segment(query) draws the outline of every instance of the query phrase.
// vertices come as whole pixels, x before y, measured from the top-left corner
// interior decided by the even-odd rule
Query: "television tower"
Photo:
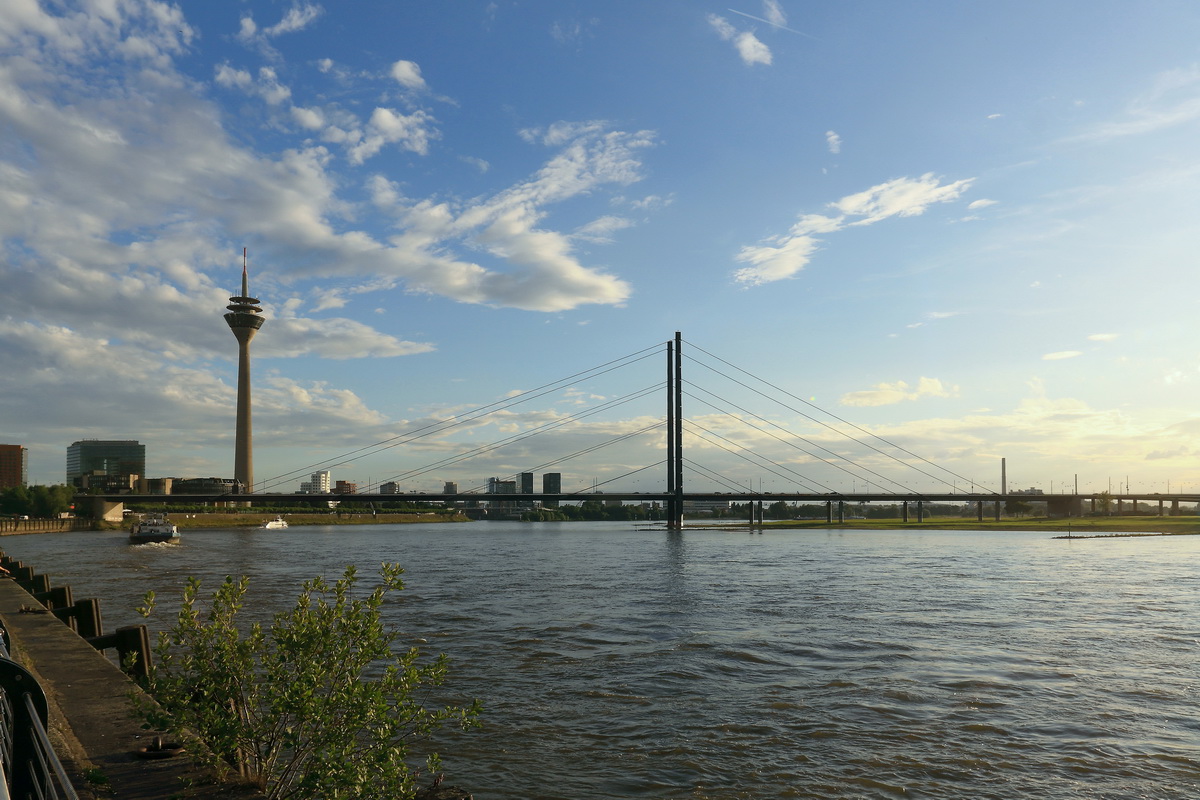
[[[250,367],[250,342],[265,320],[258,299],[249,296],[245,249],[244,247],[241,295],[230,297],[230,304],[224,318],[237,339],[239,344],[238,383],[236,421],[234,478],[238,485],[237,491],[249,493],[253,491],[253,469],[252,446]]]

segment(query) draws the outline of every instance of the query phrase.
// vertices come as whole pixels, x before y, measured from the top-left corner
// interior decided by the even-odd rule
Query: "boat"
[[[179,540],[180,536],[177,526],[169,521],[165,514],[155,513],[133,524],[130,533],[130,541],[135,544],[146,543],[174,542]]]
[[[260,527],[263,529],[283,529],[288,528],[288,522],[278,515],[274,520],[267,520],[262,523]]]

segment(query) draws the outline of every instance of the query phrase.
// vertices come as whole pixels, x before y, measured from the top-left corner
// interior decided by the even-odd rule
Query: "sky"
[[[290,492],[317,467],[365,486],[396,478],[403,490],[438,491],[447,480],[467,489],[522,471],[561,471],[564,490],[663,491],[665,343],[681,332],[688,491],[998,491],[1004,458],[1010,488],[1200,492],[1200,271],[1200,7],[1191,2],[819,3],[784,0],[393,2],[0,0],[0,442],[28,446],[31,483],[63,482],[67,445],[81,439],[139,439],[152,477],[232,476],[237,343],[221,318],[245,266],[267,321],[252,344],[256,489]]]

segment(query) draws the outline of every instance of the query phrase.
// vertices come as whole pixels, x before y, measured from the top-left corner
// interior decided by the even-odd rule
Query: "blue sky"
[[[248,248],[251,287],[269,318],[254,344],[256,480],[268,481],[328,460],[336,477],[366,483],[412,473],[405,488],[438,490],[445,479],[470,487],[630,433],[629,439],[556,466],[567,487],[661,488],[657,462],[661,443],[661,395],[600,407],[663,380],[660,354],[598,376],[585,370],[657,346],[682,330],[689,357],[704,351],[772,384],[767,395],[805,400],[857,426],[952,472],[905,473],[890,445],[866,449],[803,416],[795,399],[772,403],[703,365],[686,365],[689,488],[794,490],[796,476],[837,491],[894,478],[915,491],[998,485],[1002,457],[1012,485],[1063,488],[1200,489],[1196,314],[1200,149],[1200,8],[1185,2],[928,3],[478,2],[405,3],[0,1],[0,415],[0,441],[27,445],[34,482],[61,481],[67,444],[82,438],[137,438],[148,446],[148,473],[183,477],[231,474],[236,345],[221,317]],[[342,455],[546,384],[553,391],[377,454]],[[554,429],[464,462],[430,465],[550,422]],[[744,460],[749,450],[785,467],[768,473]]]

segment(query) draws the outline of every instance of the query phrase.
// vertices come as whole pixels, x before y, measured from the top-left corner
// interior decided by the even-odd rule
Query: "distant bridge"
[[[210,494],[105,494],[76,496],[77,508],[90,501],[98,504],[99,516],[111,515],[118,505],[125,502],[157,505],[205,503],[235,505],[342,502],[375,503],[406,501],[496,508],[511,512],[514,504],[541,502],[545,504],[577,503],[589,500],[661,504],[668,526],[681,526],[685,504],[697,502],[748,502],[761,519],[764,506],[777,502],[825,504],[828,520],[844,520],[847,508],[862,503],[890,503],[902,506],[902,519],[922,521],[928,503],[975,504],[977,518],[984,521],[986,509],[999,521],[1003,505],[1011,501],[1046,503],[1051,516],[1069,517],[1099,510],[1102,503],[1109,503],[1109,512],[1124,513],[1126,503],[1157,503],[1158,515],[1179,514],[1179,503],[1200,502],[1200,493],[1086,493],[1036,494],[1008,491],[1002,465],[1001,491],[974,492],[975,483],[900,446],[766,382],[789,398],[783,407],[866,448],[874,458],[885,457],[955,490],[947,492],[919,492],[816,441],[788,432],[802,447],[770,430],[775,424],[690,382],[689,387],[706,393],[710,399],[698,401],[731,418],[753,418],[762,425],[749,426],[803,452],[814,467],[818,462],[854,477],[863,486],[895,485],[901,490],[843,493],[749,449],[756,467],[811,491],[785,492],[753,492],[691,461],[691,468],[728,487],[729,491],[691,492],[684,491],[684,433],[682,357],[682,335],[666,342],[666,456],[663,462],[632,471],[621,478],[666,463],[665,492],[599,491],[595,485],[588,491],[564,492],[492,493],[476,491],[453,493],[294,493],[250,492]],[[319,467],[375,453],[449,428],[438,422],[311,466]],[[394,478],[407,480],[521,440],[511,437]],[[742,446],[690,420],[691,433],[711,445],[738,455],[730,446]],[[602,373],[652,357],[653,347],[594,368]],[[548,386],[567,387],[569,381],[595,370],[589,370],[525,393],[535,398],[545,395]],[[802,406],[828,415],[863,438],[812,417]],[[463,414],[465,420],[477,420],[501,404],[495,403]],[[621,399],[639,398],[656,392],[663,384],[653,384]],[[260,489],[275,485],[302,470],[263,482]],[[598,449],[594,445],[550,464]],[[633,433],[640,434],[662,428],[661,422]],[[972,492],[958,492],[955,485],[972,486]],[[532,435],[562,423],[537,427]],[[724,361],[701,350],[706,355],[738,370]],[[733,382],[751,390],[741,379]],[[615,437],[618,442],[634,434]]]
[[[900,506],[904,521],[924,521],[926,503],[974,504],[979,521],[989,517],[1000,520],[1002,506],[1009,501],[1047,503],[1050,516],[1070,517],[1096,512],[1098,503],[1105,499],[1112,504],[1111,512],[1120,517],[1127,502],[1136,510],[1139,503],[1157,504],[1157,516],[1178,516],[1180,503],[1200,503],[1200,493],[1161,493],[1112,495],[1106,493],[1033,495],[1025,493],[933,493],[911,494],[877,493],[840,493],[686,492],[682,493],[613,491],[576,493],[502,493],[468,492],[448,494],[423,492],[358,494],[354,493],[295,493],[134,495],[130,494],[78,495],[77,503],[95,502],[102,508],[95,516],[104,516],[104,511],[128,503],[151,505],[204,504],[241,506],[250,503],[268,505],[295,503],[366,503],[402,502],[429,503],[469,507],[480,504],[495,508],[505,508],[517,503],[579,503],[590,500],[629,503],[658,503],[665,509],[672,503],[723,502],[752,503],[760,519],[765,506],[778,502],[825,505],[828,521],[844,521],[847,509],[865,503],[888,503]]]

